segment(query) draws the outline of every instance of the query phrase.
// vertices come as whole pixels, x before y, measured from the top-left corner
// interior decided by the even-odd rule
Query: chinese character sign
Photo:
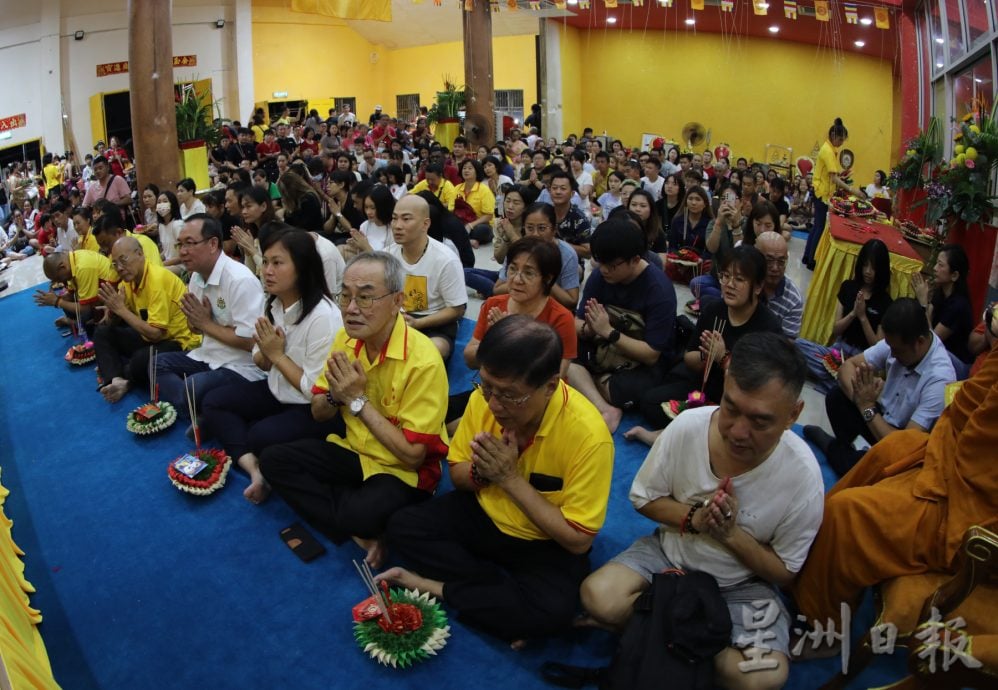
[[[129,61],[120,61],[111,63],[99,64],[96,67],[96,73],[97,77],[103,77],[116,74],[125,74],[129,72]],[[197,66],[197,55],[185,55],[183,56],[173,56],[172,61],[173,67],[193,67]]]
[[[0,119],[0,132],[4,132],[26,126],[26,114],[22,113],[17,115],[10,116]]]

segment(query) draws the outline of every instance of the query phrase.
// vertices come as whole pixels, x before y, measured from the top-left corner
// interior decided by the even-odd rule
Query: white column
[[[40,59],[38,64],[39,72],[39,89],[47,105],[40,109],[41,116],[41,131],[46,151],[56,152],[61,155],[65,150],[65,140],[63,126],[63,109],[61,75],[61,44],[60,39],[61,5],[59,0],[42,0],[41,4]]]
[[[248,126],[252,118],[254,103],[254,85],[252,27],[252,0],[235,0],[235,29],[233,38],[235,46],[235,68],[237,76],[238,112],[230,113],[229,117],[240,121],[244,126]]]
[[[563,138],[563,123],[562,74],[559,27],[556,22],[542,19],[542,39],[540,43],[541,56],[540,61],[543,66],[542,88],[543,92],[542,105],[542,133],[545,139],[552,136],[561,142]]]

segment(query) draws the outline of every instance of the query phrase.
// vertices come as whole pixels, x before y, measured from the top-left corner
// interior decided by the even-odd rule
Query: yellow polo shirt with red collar
[[[456,196],[464,199],[475,212],[479,216],[487,215],[491,217],[494,216],[496,203],[495,196],[488,186],[477,181],[473,186],[471,191],[467,193],[464,183],[456,188]]]
[[[449,393],[446,369],[437,349],[428,337],[407,325],[403,316],[399,314],[389,338],[382,350],[372,361],[368,357],[364,341],[349,337],[343,328],[337,335],[329,353],[344,352],[351,363],[359,360],[367,378],[365,393],[371,405],[401,431],[409,442],[427,445],[426,457],[420,468],[413,470],[397,459],[375,436],[363,421],[344,410],[346,437],[330,434],[326,440],[358,453],[364,478],[383,473],[392,474],[411,486],[431,492],[436,488],[441,476],[441,461],[447,454],[447,436],[444,421]],[[329,388],[324,370],[312,389],[314,395],[325,394]]]
[[[830,141],[826,140],[820,149],[814,170],[813,179],[814,192],[818,198],[827,203],[837,190],[831,180],[831,173],[839,174],[841,170],[839,158],[839,150],[832,145]]]
[[[562,381],[549,401],[537,433],[517,460],[517,471],[536,488],[547,501],[559,508],[566,521],[582,533],[594,535],[600,530],[605,520],[613,467],[614,449],[612,438],[598,410],[581,394]],[[503,432],[480,391],[476,390],[472,395],[452,442],[448,458],[452,472],[470,472],[471,442],[475,435],[484,432],[500,438]],[[551,538],[533,523],[503,489],[490,484],[477,492],[478,503],[500,531],[512,537],[527,540],[546,540]]]
[[[151,262],[154,265],[162,267],[164,265],[158,245],[149,237],[141,234],[136,234],[129,231],[125,231],[125,235],[133,238],[137,240],[142,248],[147,262]]]
[[[97,252],[86,250],[77,250],[69,253],[69,261],[71,278],[67,285],[68,289],[75,292],[78,303],[84,305],[95,303],[99,300],[99,287],[101,283],[111,283],[116,285],[120,280],[109,258]]]
[[[78,249],[88,250],[100,253],[100,247],[92,231],[91,231],[83,235],[79,235],[78,244]]]
[[[440,185],[436,191],[430,190],[450,211],[454,211],[455,202],[457,191],[454,185],[447,179],[441,178]],[[429,190],[428,182],[424,179],[416,184],[410,191],[411,194],[417,194],[422,191]]]
[[[202,337],[191,332],[186,317],[180,308],[180,302],[187,289],[181,279],[166,268],[152,264],[146,260],[143,273],[137,285],[128,281],[123,282],[125,301],[129,309],[149,324],[166,331],[166,340],[175,341],[186,351],[198,346]]]

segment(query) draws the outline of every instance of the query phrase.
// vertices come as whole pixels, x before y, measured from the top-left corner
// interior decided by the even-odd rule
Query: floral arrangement
[[[444,76],[444,90],[437,92],[435,102],[427,113],[427,124],[433,124],[442,120],[457,119],[461,110],[465,108],[467,96],[467,88],[463,86],[458,86],[453,83],[449,76]]]
[[[154,401],[143,405],[129,413],[126,419],[126,428],[131,432],[142,436],[154,434],[169,428],[177,419],[177,412],[173,405],[165,401]]]
[[[687,400],[683,401],[676,400],[672,400],[662,403],[663,412],[671,419],[675,419],[680,413],[686,410],[706,405],[708,402],[706,397],[702,391],[692,391],[688,396]]]
[[[86,341],[74,345],[69,348],[64,358],[70,364],[76,366],[84,366],[94,361],[96,357],[93,341]]]
[[[217,449],[198,449],[189,454],[207,464],[204,468],[193,477],[189,477],[175,468],[176,459],[170,462],[168,466],[168,475],[172,484],[181,491],[200,496],[208,496],[224,486],[231,463],[231,458],[227,456],[223,450]]]
[[[931,118],[928,127],[909,141],[905,154],[889,174],[888,186],[894,190],[909,190],[921,187],[932,178],[942,157],[942,147],[939,135],[939,121],[935,118]]]
[[[384,594],[372,596],[353,608],[354,638],[363,651],[383,665],[395,668],[405,668],[434,655],[445,646],[450,633],[446,615],[434,597],[414,590],[385,587]]]
[[[968,223],[990,222],[990,216],[994,209],[992,201],[995,197],[990,192],[991,173],[998,164],[998,122],[994,106],[989,113],[971,112],[961,120],[954,138],[954,158],[949,161],[949,167],[942,172],[939,182],[948,188],[945,213]]]

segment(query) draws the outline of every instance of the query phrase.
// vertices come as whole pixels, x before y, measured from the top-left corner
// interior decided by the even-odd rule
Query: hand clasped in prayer
[[[485,432],[476,434],[471,443],[472,453],[472,459],[480,475],[494,484],[502,484],[517,475],[517,461],[520,455],[518,443],[514,431],[505,430],[501,439]]]
[[[336,351],[327,361],[327,383],[334,398],[338,401],[348,402],[356,399],[365,393],[367,380],[361,363],[356,360],[351,363],[344,352]]]
[[[873,367],[866,363],[860,363],[856,368],[853,383],[853,398],[857,408],[861,411],[875,406],[885,382],[877,376]]]
[[[199,301],[192,293],[188,293],[183,296],[180,305],[181,310],[187,318],[190,327],[196,331],[203,332],[204,327],[213,321],[213,315],[210,302],[206,296]]]
[[[279,359],[285,354],[286,338],[284,331],[279,327],[275,328],[273,323],[265,317],[260,317],[256,324],[256,331],[254,338],[261,352],[271,363],[275,363]]]
[[[113,313],[120,316],[123,312],[127,312],[128,308],[123,294],[115,287],[107,283],[102,283],[99,288],[99,295],[102,301],[107,308],[109,313]]]

